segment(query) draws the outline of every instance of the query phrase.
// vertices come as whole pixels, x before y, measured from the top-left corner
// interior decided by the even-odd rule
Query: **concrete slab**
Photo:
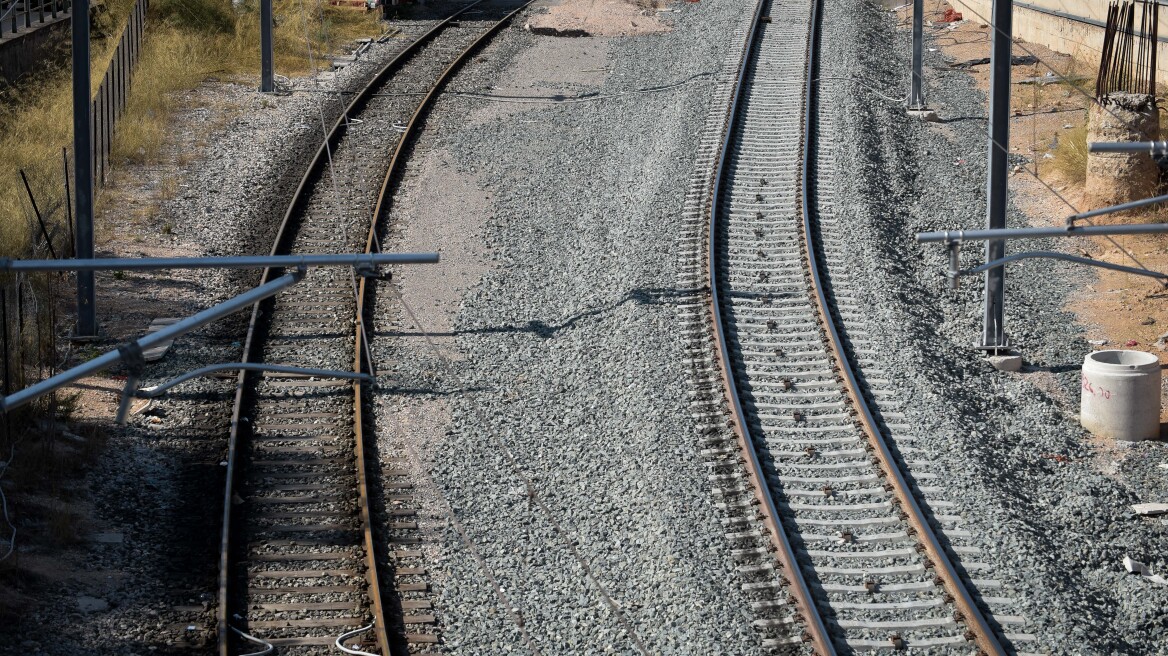
[[[1132,508],[1135,513],[1146,516],[1156,516],[1164,514],[1168,514],[1168,503],[1141,503],[1139,504],[1133,504]]]
[[[1022,365],[1022,356],[1010,354],[1008,355],[993,355],[986,357],[989,364],[999,371],[1010,372],[1016,372],[1020,370]]]
[[[910,109],[906,110],[906,114],[911,117],[917,118],[923,121],[930,122],[939,122],[940,119],[937,113],[933,110],[925,108],[921,109]]]
[[[174,340],[168,340],[154,347],[143,351],[143,356],[146,362],[154,362],[162,359],[172,345]],[[178,322],[180,318],[155,318],[148,327],[147,332],[152,333]]]

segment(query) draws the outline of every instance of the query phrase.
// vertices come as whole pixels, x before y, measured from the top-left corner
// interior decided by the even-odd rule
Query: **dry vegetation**
[[[1054,163],[1055,169],[1063,178],[1067,182],[1077,185],[1081,185],[1085,182],[1087,166],[1087,125],[1083,123],[1062,134],[1054,154]]]
[[[229,0],[155,0],[151,3],[141,58],[135,70],[128,111],[116,128],[113,161],[151,161],[164,143],[168,122],[178,100],[174,92],[190,89],[212,76],[255,83],[260,68],[258,7],[254,2],[235,9]],[[59,253],[66,245],[62,149],[72,145],[70,72],[66,62],[5,91],[0,101],[0,166],[0,256],[28,255],[31,236],[39,230],[18,173],[24,169],[42,212],[51,213]],[[308,40],[317,59],[349,40],[379,32],[376,12],[323,6],[312,0],[276,0],[274,41],[276,72],[286,75],[305,73],[309,66]],[[99,83],[134,0],[108,0],[108,9],[94,25],[93,72],[94,89]]]

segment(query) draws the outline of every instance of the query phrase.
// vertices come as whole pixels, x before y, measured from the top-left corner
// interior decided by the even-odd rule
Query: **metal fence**
[[[0,278],[0,391],[6,394],[52,374],[57,350],[55,339],[56,315],[62,282],[59,274],[25,274],[1,273]],[[131,71],[140,54],[148,0],[137,0],[91,106],[91,124],[94,148],[92,154],[95,185],[101,185],[109,169],[111,147],[115,124],[125,113],[131,81]],[[72,257],[72,212],[69,189],[70,177],[68,152],[63,151],[61,196],[36,198],[22,170],[21,175],[34,216],[33,236],[23,257]],[[6,432],[13,426],[14,416],[0,417],[0,445],[10,437]],[[72,3],[58,0],[55,5],[57,16]],[[46,16],[53,16],[53,7],[46,1],[44,8]],[[24,11],[21,0],[15,0],[16,11]],[[11,25],[6,14],[3,22],[6,32]],[[1,0],[4,13],[13,5]],[[33,4],[33,16],[39,16],[39,9]],[[0,532],[0,548],[5,536]]]
[[[120,38],[120,42],[106,71],[91,108],[91,127],[94,147],[93,160],[93,171],[96,185],[101,185],[108,172],[115,125],[125,111],[131,83],[132,69],[138,60],[144,31],[148,0],[137,0]]]
[[[0,37],[17,33],[22,29],[29,29],[62,19],[67,19],[72,8],[72,0],[0,0]]]
[[[0,0],[0,37],[13,34],[22,29],[30,29],[35,26],[55,21],[69,16],[72,4],[71,0]]]

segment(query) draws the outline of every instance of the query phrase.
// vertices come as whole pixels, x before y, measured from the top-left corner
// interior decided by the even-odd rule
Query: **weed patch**
[[[1054,168],[1063,176],[1066,181],[1076,184],[1083,184],[1086,178],[1087,164],[1087,126],[1083,124],[1065,132],[1060,136],[1058,145],[1054,154]]]

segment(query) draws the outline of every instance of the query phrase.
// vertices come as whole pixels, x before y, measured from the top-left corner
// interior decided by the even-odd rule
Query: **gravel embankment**
[[[1168,525],[1131,514],[1131,502],[1164,500],[1168,472],[1156,466],[1168,460],[1166,445],[1151,442],[1126,450],[1109,447],[1082,431],[1077,422],[1079,368],[1090,347],[1074,317],[1064,310],[1070,295],[1093,281],[1092,271],[1043,261],[1012,265],[1007,272],[1007,330],[1028,364],[1020,375],[994,372],[971,347],[980,333],[981,292],[979,279],[964,279],[960,291],[947,290],[943,247],[913,243],[913,234],[925,230],[981,227],[985,220],[986,100],[964,73],[945,71],[939,54],[927,53],[927,90],[931,106],[947,121],[937,126],[906,119],[901,108],[865,89],[865,84],[895,98],[906,93],[910,38],[886,12],[862,0],[827,3],[825,75],[850,76],[858,82],[827,80],[841,127],[839,160],[846,177],[835,182],[842,193],[841,219],[849,225],[855,268],[865,278],[874,329],[872,336],[882,346],[877,358],[899,383],[909,422],[931,458],[948,469],[947,481],[987,561],[1030,623],[1021,630],[1038,635],[1038,643],[1022,649],[1054,653],[1162,654],[1168,641],[1167,590],[1124,572],[1124,555],[1146,562],[1157,573],[1168,571]],[[982,262],[982,248],[968,244],[962,258],[965,267]],[[1012,243],[1010,249],[1060,248],[1059,244]],[[1028,219],[1014,210],[1010,225],[1025,226]]]
[[[548,38],[511,28],[450,86],[456,91],[546,98],[539,104],[447,97],[439,106],[397,202],[398,250],[442,249],[444,264],[404,270],[396,280],[446,362],[438,357],[390,295],[381,294],[378,331],[396,336],[378,343],[378,356],[389,379],[378,407],[382,453],[407,454],[429,482],[419,486],[420,523],[430,539],[429,566],[445,648],[451,653],[619,653],[752,654],[761,651],[698,456],[698,435],[689,416],[689,381],[674,306],[684,300],[675,286],[676,239],[685,191],[713,82],[748,3],[719,1],[674,5],[672,33],[628,38]],[[553,104],[546,97],[598,93],[604,98]],[[634,95],[626,92],[687,81],[684,86]]]

